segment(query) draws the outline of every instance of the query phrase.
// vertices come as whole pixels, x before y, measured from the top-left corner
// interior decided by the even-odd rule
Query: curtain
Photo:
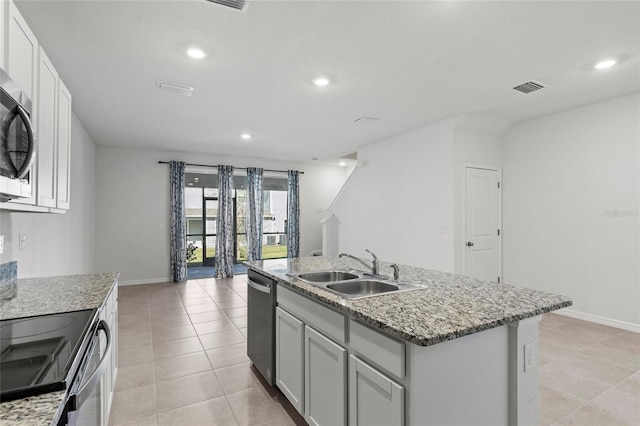
[[[233,277],[233,219],[233,166],[218,165],[218,176],[219,180],[218,193],[217,230],[215,262],[216,278],[222,278]]]
[[[288,170],[288,220],[287,224],[288,244],[287,257],[290,258],[299,257],[299,241],[300,237],[299,232],[299,216],[300,212],[299,205],[299,187],[298,183],[299,173],[298,171]]]
[[[185,176],[185,162],[172,161],[169,163],[170,169],[170,269],[171,277],[173,282],[182,282],[187,280],[187,270],[186,247],[187,249],[186,234],[185,205],[184,198]]]
[[[247,260],[250,261],[262,259],[262,233],[263,211],[263,169],[259,168],[247,168],[247,218],[246,227],[248,251]]]

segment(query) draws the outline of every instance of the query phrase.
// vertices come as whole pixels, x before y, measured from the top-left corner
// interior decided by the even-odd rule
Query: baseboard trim
[[[146,279],[141,280],[137,280],[119,281],[119,286],[144,285],[142,284],[166,283],[171,281],[169,277],[164,277],[160,278]]]
[[[636,324],[595,315],[581,312],[569,309],[561,309],[552,313],[573,318],[604,325],[626,330],[631,332],[640,333],[640,324]]]

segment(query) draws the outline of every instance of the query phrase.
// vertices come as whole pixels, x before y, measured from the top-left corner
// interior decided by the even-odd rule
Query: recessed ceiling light
[[[252,138],[252,135],[248,133],[244,133],[240,135],[241,138],[245,140],[248,140]]]
[[[611,67],[615,65],[618,62],[614,59],[607,59],[599,62],[595,65],[595,68],[599,70],[606,69]]]
[[[346,166],[346,162],[344,161],[340,161],[339,165],[342,166]]]
[[[321,87],[329,85],[330,82],[328,78],[324,77],[319,77],[315,79],[314,78],[313,82],[316,86],[320,86]]]
[[[203,50],[199,48],[193,47],[186,49],[186,54],[190,57],[194,59],[201,59],[207,56],[207,53]]]

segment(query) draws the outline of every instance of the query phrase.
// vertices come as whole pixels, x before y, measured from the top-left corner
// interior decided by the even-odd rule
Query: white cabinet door
[[[349,418],[351,426],[400,426],[404,424],[404,388],[358,358],[351,354],[349,362],[349,403],[350,413]]]
[[[5,38],[4,43],[4,69],[12,79],[27,95],[33,103],[32,114],[31,118],[34,125],[37,114],[37,98],[38,41],[17,8],[13,1],[1,1],[0,7],[4,8],[5,18],[4,22],[6,26],[3,34]],[[35,161],[28,174],[31,184],[31,197],[13,200],[12,203],[32,205],[36,204],[36,193],[37,167]]]
[[[7,33],[8,39],[6,43],[7,52],[5,52],[6,67],[5,71],[9,74],[13,81],[17,83],[32,101],[34,101],[36,90],[37,56],[38,56],[38,40],[30,29],[14,3],[9,0],[7,7]]]
[[[346,350],[308,326],[305,326],[305,407],[305,419],[311,426],[339,426],[347,424],[346,411],[347,404],[345,392],[346,384]]]
[[[36,157],[37,167],[37,205],[45,207],[57,207],[56,194],[57,190],[56,175],[57,143],[57,130],[58,74],[43,50],[40,47],[38,65],[38,107],[37,122],[38,148]]]
[[[300,414],[303,414],[303,367],[304,359],[303,355],[304,341],[304,324],[299,320],[282,309],[278,307],[276,310],[276,384],[283,393]]]
[[[70,205],[70,164],[71,142],[71,117],[72,111],[71,98],[71,94],[61,80],[59,80],[58,101],[58,111],[57,154],[57,208],[62,209],[69,209]]]
[[[5,30],[7,26],[6,15],[6,2],[2,1],[0,4],[0,66],[3,70],[7,69],[5,64],[6,60],[5,55],[6,52],[5,47],[5,40],[6,36],[5,34]]]

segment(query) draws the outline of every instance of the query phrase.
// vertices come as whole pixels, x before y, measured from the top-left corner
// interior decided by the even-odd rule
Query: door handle
[[[469,242],[466,243],[467,248],[468,247],[470,247],[474,246],[474,243],[469,241]]]

